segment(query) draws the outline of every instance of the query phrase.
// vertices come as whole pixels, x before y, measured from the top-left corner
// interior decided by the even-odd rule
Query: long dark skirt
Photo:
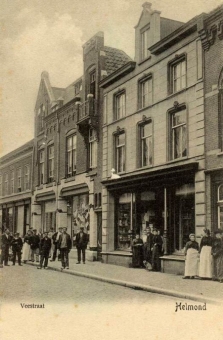
[[[132,266],[135,267],[143,267],[143,248],[140,244],[139,246],[133,246],[132,251]]]
[[[221,254],[216,258],[214,258],[214,278],[219,280],[223,280],[223,254]]]
[[[161,269],[161,260],[158,258],[161,256],[161,252],[159,247],[158,246],[154,246],[152,252],[152,270],[155,271],[160,271]]]

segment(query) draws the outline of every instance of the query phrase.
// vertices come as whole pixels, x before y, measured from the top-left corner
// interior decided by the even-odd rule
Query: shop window
[[[25,190],[29,190],[30,188],[30,169],[29,165],[26,165],[24,169],[24,188]]]
[[[148,51],[149,43],[149,28],[148,26],[144,28],[143,28],[140,33],[141,51],[141,61],[145,59],[149,56],[149,49]]]
[[[96,130],[91,128],[89,131],[89,166],[91,169],[97,167],[97,135]]]
[[[124,117],[125,117],[126,113],[126,96],[125,91],[120,91],[122,92],[117,93],[114,98],[114,112],[115,110],[114,119],[116,120],[120,119]]]
[[[54,180],[54,146],[52,145],[48,147],[48,163],[47,161],[48,169],[48,182],[53,182]]]
[[[84,231],[89,235],[90,231],[90,223],[89,202],[89,195],[87,194],[81,194],[83,195],[75,196],[73,197],[72,208],[72,232],[73,246],[75,246],[75,241],[77,232],[80,230],[80,227],[84,227]],[[89,247],[89,242],[88,245]]]
[[[74,135],[67,138],[67,177],[70,177],[75,175],[76,171],[76,139],[77,141],[76,135]]]
[[[152,132],[152,122],[151,120],[139,125],[140,139],[140,166],[142,167],[152,165],[153,161],[153,142],[152,137],[153,139]]]
[[[186,88],[186,60],[185,55],[175,58],[174,61],[170,62],[168,66],[169,90],[168,89],[169,94],[175,93],[185,88]]]
[[[5,195],[8,195],[9,194],[8,189],[8,173],[6,173],[5,176]]]
[[[10,191],[12,195],[14,192],[14,171],[11,171],[11,177],[10,175],[11,179],[11,190]]]
[[[152,105],[152,78],[151,76],[139,81],[139,86],[138,84],[139,90],[139,109],[140,109],[144,108],[150,105]]]
[[[45,152],[44,150],[40,150],[39,153],[39,185],[43,184],[44,182],[44,170],[45,156]]]
[[[22,188],[22,182],[21,184],[22,180],[22,173],[21,168],[18,168],[17,171],[17,186],[18,192],[21,192]]]
[[[186,121],[187,119],[185,106],[183,109],[173,112],[170,115],[170,123],[171,127],[170,136],[170,148],[171,146],[170,155],[170,159],[172,160],[181,158],[187,156],[187,123]]]
[[[218,228],[223,229],[223,184],[221,184],[220,186],[219,184],[218,191]]]
[[[125,193],[119,197],[117,204],[117,224],[116,245],[116,249],[119,250],[127,250],[127,251],[131,250],[131,243],[133,232],[133,231],[135,224],[135,214],[132,213],[135,211],[135,195],[132,193]]]
[[[117,173],[124,172],[125,170],[125,132],[121,132],[121,133],[115,135],[115,168],[117,172]]]

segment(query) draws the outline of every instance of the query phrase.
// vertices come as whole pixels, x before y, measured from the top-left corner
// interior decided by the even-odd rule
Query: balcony
[[[99,121],[98,119],[99,117],[97,113],[97,103],[92,94],[87,95],[87,101],[83,102],[84,103],[78,102],[76,102],[77,112],[77,125],[79,130],[82,135],[88,134],[88,131],[90,127],[94,128],[94,129],[98,130]]]

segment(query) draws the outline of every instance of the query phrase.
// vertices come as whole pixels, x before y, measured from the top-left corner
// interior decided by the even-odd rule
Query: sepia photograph
[[[141,0],[0,0],[1,51],[0,57],[0,336],[2,340],[44,339],[49,340],[100,340],[159,340],[198,339],[219,340],[223,338],[222,313],[223,309],[223,0],[155,0],[151,3]]]

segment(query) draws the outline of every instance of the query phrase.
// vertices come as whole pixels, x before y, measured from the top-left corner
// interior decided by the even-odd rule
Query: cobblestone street
[[[196,301],[180,301],[179,299],[127,288],[50,270],[37,270],[35,266],[24,265],[22,268],[16,265],[4,268],[0,272],[1,292],[1,304],[0,313],[2,330],[0,332],[1,340],[24,339],[24,328],[26,332],[26,337],[31,336],[33,340],[43,338],[47,335],[47,340],[59,340],[63,338],[64,331],[69,334],[69,340],[88,339],[96,340],[101,339],[121,339],[126,340],[148,338],[145,334],[151,339],[178,339],[184,337],[185,327],[194,333],[192,339],[196,339],[193,327],[193,322],[196,317],[196,334],[202,334],[204,322],[207,318],[216,319],[220,311],[218,306],[207,305],[207,311],[181,311],[175,312],[176,303],[189,303],[195,305]],[[212,328],[205,332],[208,339],[220,339],[223,329],[220,323],[213,334]],[[20,303],[31,304],[44,304],[44,309],[22,308]],[[160,328],[161,319],[165,320]],[[174,328],[179,329],[175,334]]]

